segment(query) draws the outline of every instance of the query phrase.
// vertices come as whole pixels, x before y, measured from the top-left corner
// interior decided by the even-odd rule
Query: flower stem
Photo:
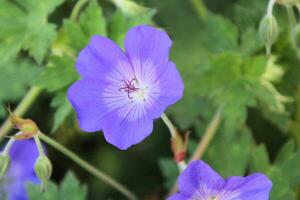
[[[89,0],[78,0],[73,9],[70,16],[70,20],[75,21],[76,21],[77,18],[79,13],[82,8]]]
[[[177,130],[176,128],[171,121],[164,112],[161,117],[163,121],[166,125],[168,128],[172,137],[175,138],[177,134]]]
[[[68,157],[80,166],[91,174],[95,176],[99,179],[105,182],[110,185],[121,193],[129,199],[132,200],[137,200],[138,198],[130,191],[124,186],[122,185],[111,177],[93,166],[68,149],[62,145],[52,139],[46,135],[40,132],[38,135],[40,139],[47,143],[48,144]]]
[[[215,134],[221,123],[221,115],[223,108],[224,107],[220,107],[215,114],[208,126],[204,134],[192,156],[189,162],[189,163],[194,160],[198,160],[201,159],[207,148],[210,143],[215,135]],[[177,188],[177,184],[174,184],[169,193],[169,195],[170,195],[176,192]]]
[[[267,15],[271,16],[273,11],[273,8],[276,2],[276,0],[269,0],[267,10]]]
[[[221,119],[222,108],[219,108],[215,114],[209,125],[206,130],[203,137],[202,138],[192,156],[190,160],[190,162],[194,160],[198,160],[201,159],[207,148],[210,143],[215,135],[216,132],[220,125]]]
[[[36,145],[38,149],[39,153],[40,156],[44,156],[45,155],[44,150],[41,143],[40,139],[38,135],[35,135],[34,138]]]
[[[19,104],[13,112],[14,113],[18,116],[23,116],[24,114],[39,95],[41,91],[42,90],[38,87],[35,86],[31,88],[23,98]],[[8,133],[12,127],[12,125],[9,118],[7,118],[0,128],[0,141],[2,140],[3,136],[7,135]]]

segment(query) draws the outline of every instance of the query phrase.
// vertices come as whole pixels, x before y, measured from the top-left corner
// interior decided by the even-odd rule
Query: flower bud
[[[9,110],[10,116],[10,120],[15,127],[21,131],[21,133],[13,137],[16,139],[27,139],[32,137],[36,134],[37,134],[39,129],[38,128],[35,122],[29,119],[24,119],[17,116],[13,113],[10,111]]]
[[[5,154],[0,154],[0,177],[3,177],[7,171],[8,168],[10,163],[10,159],[9,155]]]
[[[261,38],[264,43],[266,47],[267,54],[268,56],[271,52],[271,47],[276,40],[278,35],[278,26],[275,17],[272,15],[265,15],[262,20],[259,27],[259,31]]]
[[[138,5],[138,4],[131,0],[111,0],[123,13],[129,16],[131,16],[133,17],[141,14],[148,10],[148,8]]]
[[[52,165],[50,161],[47,156],[43,155],[39,156],[35,163],[34,169],[37,176],[42,183],[42,191],[44,191],[51,176],[52,172]]]

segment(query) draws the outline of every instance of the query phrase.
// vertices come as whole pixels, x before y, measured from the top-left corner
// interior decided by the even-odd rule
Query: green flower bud
[[[261,38],[264,43],[266,47],[267,54],[268,56],[271,52],[271,47],[276,40],[278,35],[278,26],[275,17],[272,15],[265,15],[262,20],[259,27],[259,31]]]
[[[42,191],[44,191],[51,176],[52,172],[52,165],[50,161],[47,156],[41,155],[43,156],[39,156],[35,163],[34,169],[37,176],[42,183]]]
[[[10,159],[9,155],[1,154],[0,157],[0,177],[4,176],[7,171],[8,168],[10,163]]]
[[[138,5],[138,4],[131,0],[111,0],[116,6],[117,7],[124,13],[129,16],[133,17],[141,14],[146,12],[148,9],[148,8]]]

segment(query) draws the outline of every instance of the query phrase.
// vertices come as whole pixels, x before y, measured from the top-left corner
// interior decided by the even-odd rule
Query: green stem
[[[221,108],[219,108],[215,114],[209,125],[206,130],[204,134],[192,156],[190,160],[190,162],[194,160],[198,160],[201,159],[206,150],[208,146],[211,142],[215,135],[221,123],[221,114],[223,109]]]
[[[200,141],[189,162],[189,163],[194,160],[198,160],[201,159],[207,148],[210,143],[215,135],[217,130],[219,127],[221,123],[221,115],[223,108],[224,107],[220,107],[215,114],[208,126],[204,134],[204,135]],[[177,184],[174,184],[169,193],[169,196],[177,191]]]
[[[23,98],[19,104],[13,112],[15,114],[18,116],[23,116],[24,114],[40,94],[41,90],[39,87],[34,86],[34,87],[31,88]],[[4,138],[2,137],[8,134],[8,133],[12,127],[12,125],[9,118],[6,119],[6,120],[0,128],[0,141]]]
[[[52,139],[46,135],[40,132],[38,135],[39,135],[40,139],[47,143],[48,144],[68,157],[84,169],[99,179],[105,182],[113,187],[129,199],[132,200],[137,200],[138,198],[130,191],[124,186],[122,185],[111,177],[102,172],[98,169],[93,166],[65,147]]]
[[[177,132],[177,130],[171,121],[164,112],[161,117],[161,118],[168,128],[172,137],[175,138],[176,138]]]
[[[75,21],[76,21],[77,17],[78,17],[79,13],[82,8],[89,0],[78,0],[73,9],[70,16],[70,20]]]
[[[44,150],[42,146],[41,142],[38,135],[35,135],[34,138],[36,145],[38,149],[39,153],[40,156],[44,156],[45,155]]]

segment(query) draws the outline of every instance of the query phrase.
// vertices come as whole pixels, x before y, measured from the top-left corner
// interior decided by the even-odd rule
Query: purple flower
[[[150,26],[142,25],[130,29],[126,36],[125,43],[125,53],[112,41],[106,37],[98,36],[94,36],[87,47],[82,50],[77,60],[76,65],[78,71],[82,78],[70,87],[68,91],[68,98],[76,111],[81,129],[87,132],[92,132],[103,130],[105,138],[108,142],[116,146],[121,149],[126,149],[135,144],[140,142],[149,135],[150,135],[153,129],[153,120],[160,117],[166,108],[180,99],[183,94],[183,83],[174,63],[169,60],[169,52],[172,42],[166,33]]]
[[[28,199],[26,191],[26,183],[30,182],[33,183],[39,184],[39,181],[36,176],[34,172],[34,165],[36,160],[39,155],[37,148],[33,140],[18,140],[13,143],[9,153],[11,160],[9,168],[6,174],[2,179],[0,185],[1,183],[1,189],[7,196],[9,200],[26,200]],[[0,194],[1,197],[1,191]]]
[[[178,181],[179,193],[172,195],[168,200],[269,200],[269,193],[272,187],[272,182],[264,175],[260,173],[256,173],[245,177],[234,176],[224,179],[212,169],[212,168],[202,161],[194,161],[185,169],[179,177]]]

